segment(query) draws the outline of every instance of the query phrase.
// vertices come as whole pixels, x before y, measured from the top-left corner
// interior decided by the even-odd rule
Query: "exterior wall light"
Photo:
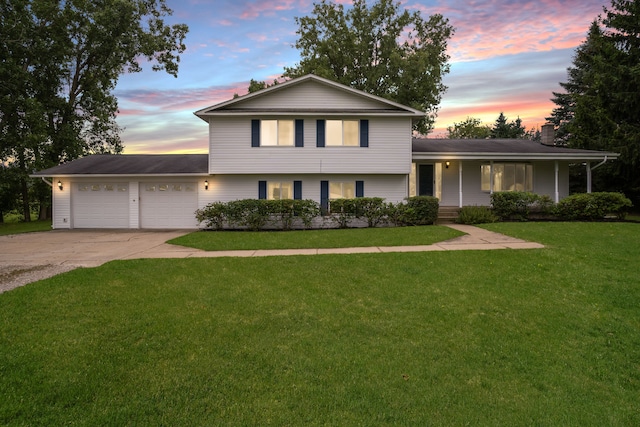
[[[446,161],[445,164],[445,168],[448,169],[450,165],[450,161]]]
[[[61,181],[59,180],[57,183],[57,185],[60,191],[64,190],[63,189],[63,185]]]
[[[204,182],[204,186],[205,190],[208,190],[209,186],[209,184],[208,180],[205,180]]]

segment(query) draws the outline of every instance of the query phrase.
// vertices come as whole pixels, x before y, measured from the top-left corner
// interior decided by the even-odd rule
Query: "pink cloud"
[[[605,3],[601,0],[542,0],[535,2],[508,2],[493,0],[483,0],[465,1],[461,0],[445,1],[441,0],[434,7],[429,7],[409,1],[404,5],[409,9],[418,10],[425,18],[434,13],[439,13],[450,20],[456,31],[449,45],[449,53],[454,61],[465,61],[482,59],[496,56],[556,49],[574,48],[584,40],[590,22],[596,18]]]
[[[238,18],[245,20],[252,20],[262,16],[272,16],[277,13],[275,12],[298,9],[306,9],[310,3],[310,1],[304,0],[280,0],[276,1],[259,1],[246,4],[244,9]]]

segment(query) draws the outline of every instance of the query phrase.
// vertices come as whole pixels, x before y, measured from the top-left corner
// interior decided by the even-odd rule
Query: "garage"
[[[129,188],[127,182],[92,182],[88,183],[82,182],[74,182],[72,186],[71,202],[72,212],[72,228],[129,228]]]
[[[146,182],[140,183],[139,195],[140,205],[140,228],[147,228],[164,229],[179,228],[197,228],[198,224],[195,218],[195,212],[198,208],[197,191],[197,182],[168,182]]]

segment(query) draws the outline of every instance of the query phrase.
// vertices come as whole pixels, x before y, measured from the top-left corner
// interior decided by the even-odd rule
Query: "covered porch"
[[[618,158],[617,153],[575,149],[564,147],[546,145],[526,140],[499,139],[487,140],[413,139],[413,143],[411,172],[409,178],[409,196],[428,195],[437,197],[443,207],[460,207],[474,205],[489,206],[491,193],[498,191],[526,191],[548,196],[557,203],[563,198],[569,195],[569,164],[582,162],[587,172],[587,192],[591,192],[591,172],[606,162]]]

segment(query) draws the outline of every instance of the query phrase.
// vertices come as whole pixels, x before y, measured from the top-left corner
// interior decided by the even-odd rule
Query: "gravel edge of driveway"
[[[6,292],[21,286],[58,275],[72,270],[79,267],[72,265],[55,265],[49,264],[47,265],[8,265],[0,267],[0,293]]]

